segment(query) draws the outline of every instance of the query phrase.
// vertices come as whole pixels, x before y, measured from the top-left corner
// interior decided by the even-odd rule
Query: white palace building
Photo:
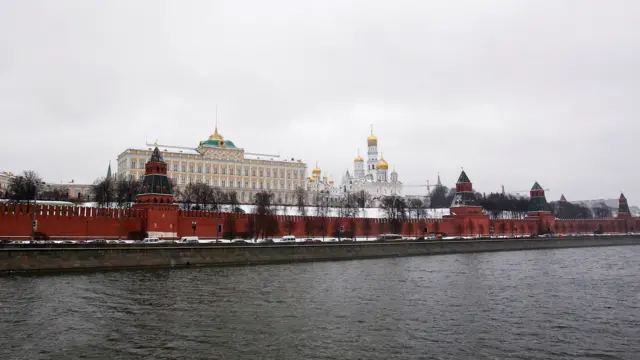
[[[118,167],[117,174],[118,178],[143,179],[145,164],[156,145],[168,166],[168,176],[180,189],[190,183],[201,182],[211,186],[217,187],[224,191],[237,191],[239,201],[243,203],[252,203],[255,193],[266,190],[274,193],[276,202],[281,204],[286,203],[291,204],[295,203],[295,189],[305,186],[306,172],[307,165],[300,160],[273,155],[247,152],[222,136],[216,126],[214,132],[208,139],[201,141],[196,148],[173,146],[157,144],[148,144],[144,147],[128,148],[117,157]]]

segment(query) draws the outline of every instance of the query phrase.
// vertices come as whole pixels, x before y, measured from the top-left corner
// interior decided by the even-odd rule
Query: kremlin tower
[[[528,216],[551,215],[551,209],[546,199],[545,193],[544,189],[540,186],[538,182],[536,181],[530,191],[530,199],[528,211]]]
[[[450,208],[451,213],[457,215],[475,213],[473,214],[482,213],[482,207],[478,204],[474,193],[472,183],[463,169],[458,179],[456,185],[456,194]]]
[[[623,218],[628,219],[626,218],[631,218],[631,214],[629,206],[626,198],[624,194],[622,192],[619,199],[619,202],[617,218]]]
[[[172,238],[177,237],[178,213],[178,205],[174,204],[174,198],[172,194],[172,185],[167,176],[167,165],[164,161],[157,146],[155,147],[150,158],[145,165],[145,173],[142,185],[142,192],[136,196],[136,203],[133,208],[147,210],[146,222],[144,229],[149,237],[168,238]]]

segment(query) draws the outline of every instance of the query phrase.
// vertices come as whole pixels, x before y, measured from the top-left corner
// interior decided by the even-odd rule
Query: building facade
[[[235,191],[241,203],[252,203],[255,194],[261,191],[268,191],[274,193],[276,203],[292,205],[295,201],[295,189],[305,186],[307,166],[302,160],[267,154],[250,153],[236,146],[233,141],[227,140],[219,133],[216,126],[213,134],[194,148],[154,144],[143,147],[125,149],[117,158],[118,166],[117,177],[143,180],[146,162],[152,154],[154,147],[158,147],[167,166],[167,176],[179,189],[183,189],[187,184],[204,183],[228,192]]]
[[[389,164],[378,151],[378,139],[373,133],[372,128],[370,135],[367,139],[367,159],[365,165],[365,160],[359,155],[353,160],[353,172],[351,173],[347,170],[342,179],[340,187],[342,193],[365,191],[374,199],[379,199],[386,196],[403,196],[403,184],[399,181],[398,174],[394,169],[389,175]]]
[[[9,172],[0,171],[0,196],[5,196],[8,190],[8,189],[11,179],[16,176],[13,173]]]

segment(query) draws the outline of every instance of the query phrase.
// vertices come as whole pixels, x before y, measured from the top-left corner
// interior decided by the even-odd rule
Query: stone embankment
[[[163,267],[247,265],[317,261],[326,261],[392,257],[417,256],[476,252],[507,251],[583,247],[640,245],[640,236],[600,236],[595,237],[538,238],[526,239],[423,241],[313,244],[289,244],[222,246],[213,244],[145,246],[137,244],[127,245],[105,245],[90,247],[47,247],[33,245],[29,247],[0,247],[0,273],[7,274],[18,272],[57,272],[79,270],[94,270]]]

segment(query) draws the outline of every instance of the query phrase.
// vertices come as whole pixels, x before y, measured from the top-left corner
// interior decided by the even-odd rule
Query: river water
[[[179,269],[107,272],[57,275],[0,277],[0,359],[426,359],[640,359],[640,246],[525,251],[243,267]]]

